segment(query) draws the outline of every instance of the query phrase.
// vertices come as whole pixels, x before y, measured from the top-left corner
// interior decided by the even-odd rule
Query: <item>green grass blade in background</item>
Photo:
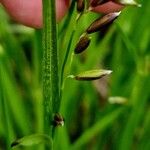
[[[79,140],[78,138],[77,140],[73,145],[71,148],[72,149],[76,149],[81,148],[81,146],[85,145],[87,143],[94,137],[104,130],[116,120],[114,119],[117,119],[123,110],[124,109],[119,108],[121,109],[116,110],[105,116],[98,121],[89,129],[86,130],[88,131],[84,131],[86,132],[82,134],[80,138],[79,136]]]
[[[150,80],[149,76],[138,75],[136,82],[135,80],[135,84],[131,97],[131,103],[133,104],[132,108],[133,107],[129,116],[129,118],[126,125],[121,139],[120,144],[119,150],[122,150],[131,149],[131,146],[133,142],[134,134],[135,136],[135,131],[140,121],[142,116],[142,112],[144,111],[145,106],[148,99],[149,93],[150,91],[148,87],[150,86]]]
[[[1,21],[0,24],[0,37],[2,40],[2,42],[4,46],[6,52],[9,58],[14,60],[16,68],[15,68],[17,71],[20,77],[20,78],[24,85],[26,85],[28,80],[27,79],[26,73],[24,72],[28,71],[29,68],[28,63],[26,59],[25,55],[22,49],[20,44],[15,37],[11,32],[11,29],[8,23],[6,14],[4,14],[4,13],[0,8],[0,19],[4,21]],[[2,19],[5,18],[7,19]]]
[[[147,111],[145,118],[144,116],[144,121],[142,130],[142,134],[140,138],[139,139],[140,144],[139,145],[138,150],[144,150],[142,149],[146,150],[150,149],[150,128],[149,130],[150,122],[150,110],[148,110],[148,113]]]
[[[16,121],[16,122],[20,128],[22,133],[25,134],[29,133],[30,130],[29,125],[29,120],[27,116],[28,116],[25,110],[24,103],[20,95],[19,90],[16,84],[15,80],[12,75],[7,69],[8,69],[6,64],[7,64],[8,59],[7,58],[4,51],[3,52],[3,59],[2,56],[0,61],[1,73],[1,79],[0,77],[1,86],[3,87],[3,91],[7,101],[7,107],[10,107],[11,110],[13,115],[12,116]]]
[[[43,111],[44,110],[43,105],[42,88],[42,58],[43,54],[42,49],[42,34],[41,30],[36,30],[33,36],[33,46],[32,57],[33,55],[32,64],[32,86],[31,90],[32,88],[33,101],[32,99],[34,106],[34,110],[36,126],[35,127],[35,132],[39,132],[38,133],[43,131],[43,116],[44,118]]]

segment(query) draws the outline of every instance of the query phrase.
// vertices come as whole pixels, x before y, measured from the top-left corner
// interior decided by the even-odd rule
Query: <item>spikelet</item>
[[[120,14],[120,12],[113,12],[115,13],[110,13],[104,16],[99,18],[92,23],[87,29],[86,32],[89,34],[99,31],[101,29],[114,21]]]
[[[76,45],[74,52],[76,54],[82,53],[83,51],[87,49],[90,43],[91,39],[87,34],[83,34],[80,38],[77,44]]]

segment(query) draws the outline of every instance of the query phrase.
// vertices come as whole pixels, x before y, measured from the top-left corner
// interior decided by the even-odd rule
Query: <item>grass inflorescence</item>
[[[0,38],[0,134],[0,149],[4,149],[8,150],[12,148],[17,149],[23,148],[29,150],[42,150],[47,149],[64,150],[89,149],[94,150],[105,149],[128,150],[132,149],[141,150],[146,150],[150,149],[150,132],[149,128],[150,124],[150,111],[149,102],[150,92],[149,88],[150,84],[150,55],[149,51],[150,45],[150,32],[148,19],[150,15],[149,11],[150,1],[138,1],[142,4],[142,8],[128,7],[121,12],[114,12],[103,16],[89,11],[91,7],[102,4],[105,2],[93,0],[90,6],[86,0],[71,1],[71,5],[69,11],[61,22],[56,23],[55,5],[55,1],[51,0],[43,0],[43,24],[44,26],[42,30],[36,30],[19,25],[10,19],[2,7],[0,7]],[[126,0],[123,1],[119,0],[117,3],[129,5]],[[132,1],[135,6],[140,5]]]

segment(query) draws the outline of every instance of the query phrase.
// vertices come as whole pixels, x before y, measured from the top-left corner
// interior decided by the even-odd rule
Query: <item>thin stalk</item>
[[[60,104],[59,95],[59,86],[58,69],[58,65],[57,46],[57,42],[56,23],[55,4],[55,0],[43,0],[43,21],[44,25],[43,34],[43,77],[43,92],[45,117],[45,123],[44,121],[45,128],[44,126],[45,133],[51,136],[52,136],[53,129],[50,125],[53,119],[53,113],[57,112],[59,109]]]
[[[67,33],[66,30],[68,30],[68,27],[69,27],[72,18],[72,15],[73,15],[74,9],[75,8],[75,3],[77,2],[74,0],[71,2],[70,8],[69,8],[69,11],[68,11],[69,13],[67,15],[66,19],[65,20],[64,24],[62,26],[58,34],[59,36],[62,36],[63,35],[65,37],[66,34]],[[62,34],[64,32],[64,34]],[[65,31],[65,32],[64,31]]]
[[[61,92],[62,91],[63,87],[62,89],[64,81],[63,79],[64,77],[64,72],[65,68],[68,58],[70,50],[72,43],[75,31],[74,29],[71,35],[69,43],[67,49],[63,63],[61,72]],[[60,98],[62,94],[62,92],[60,94]]]
[[[65,81],[67,77],[64,77],[65,67],[69,58],[69,55],[70,57],[70,62],[69,75],[71,72],[71,68],[73,60],[74,53],[73,49],[71,49],[74,42],[75,38],[76,35],[75,35],[77,27],[77,26],[79,19],[76,19],[74,26],[74,27],[70,36],[70,38],[67,48],[64,59],[62,66],[60,78],[60,85],[61,89],[60,94],[60,100],[62,98],[62,94],[65,82]],[[71,57],[69,54],[71,53]]]
[[[69,55],[70,57],[69,75],[71,73],[71,69],[73,61],[74,56],[74,52],[72,48],[71,50],[73,44],[75,40],[75,35],[76,37],[75,32],[76,34],[77,25],[79,21],[81,18],[82,17],[89,12],[87,11],[82,12],[84,13],[77,14],[74,25],[74,27],[70,36],[69,44],[68,44],[66,52],[62,66],[61,72],[60,83],[61,90],[60,93],[60,99],[61,99],[64,86],[65,82],[65,81],[67,77],[64,78],[64,74],[66,63],[67,65],[67,60],[69,59]],[[72,14],[73,14],[75,3],[75,1],[72,1],[70,10],[68,16],[66,20],[67,24],[65,24],[66,26],[62,26],[64,27],[61,29],[65,29],[67,25],[70,23]],[[86,7],[88,5],[87,1],[86,3]],[[67,22],[68,19],[69,23]],[[71,55],[68,54],[72,53],[71,54]],[[60,31],[62,32],[62,30]]]

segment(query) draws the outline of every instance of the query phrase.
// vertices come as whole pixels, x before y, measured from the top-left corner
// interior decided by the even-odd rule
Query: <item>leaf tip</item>
[[[106,70],[105,73],[107,75],[111,74],[113,71],[111,70]]]

